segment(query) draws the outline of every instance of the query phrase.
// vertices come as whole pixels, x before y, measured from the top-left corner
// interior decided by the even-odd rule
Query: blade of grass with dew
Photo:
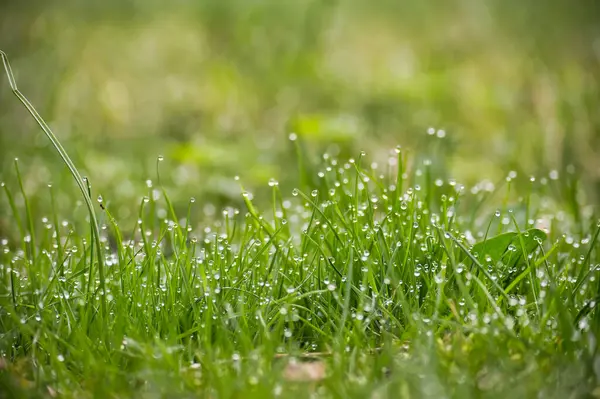
[[[90,223],[93,229],[98,261],[98,271],[101,294],[101,301],[102,317],[108,317],[105,293],[104,260],[100,238],[100,230],[93,203],[87,190],[87,186],[84,181],[79,172],[71,160],[68,154],[52,131],[49,126],[39,114],[33,106],[19,90],[7,56],[5,52],[0,49],[0,55],[2,59],[5,71],[8,78],[11,89],[15,95],[35,120],[43,131],[52,144],[71,173],[82,194],[90,216]]]

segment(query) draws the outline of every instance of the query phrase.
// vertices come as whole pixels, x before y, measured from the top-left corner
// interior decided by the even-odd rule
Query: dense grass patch
[[[477,397],[483,393],[500,397],[508,394],[564,397],[569,392],[591,392],[596,386],[598,314],[598,225],[592,219],[575,222],[563,214],[563,224],[571,225],[572,233],[558,225],[548,235],[534,228],[538,204],[500,203],[498,213],[473,217],[467,211],[482,197],[480,191],[428,176],[428,162],[408,170],[405,156],[397,149],[382,168],[366,167],[363,157],[342,161],[325,156],[313,190],[295,190],[287,196],[272,181],[273,201],[270,209],[256,209],[248,192],[243,191],[246,209],[224,209],[221,218],[199,230],[188,216],[173,214],[167,194],[157,185],[140,201],[138,222],[133,226],[122,226],[110,216],[110,198],[100,199],[102,251],[105,267],[103,292],[90,230],[80,230],[56,214],[43,219],[15,207],[15,229],[23,233],[16,241],[3,240],[0,273],[2,384],[10,391],[59,392],[68,396],[95,395],[202,393],[210,396],[283,395],[316,391],[336,396],[388,395]],[[326,364],[324,379],[318,383],[288,383],[281,377],[286,362],[313,353]],[[14,203],[17,187],[3,186],[8,202]],[[529,215],[524,224],[517,223],[522,211]],[[108,313],[100,311],[104,301]]]

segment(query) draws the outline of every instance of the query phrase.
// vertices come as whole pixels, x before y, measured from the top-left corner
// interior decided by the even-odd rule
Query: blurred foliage
[[[20,88],[40,110],[98,191],[116,206],[117,217],[134,217],[131,204],[146,192],[146,179],[156,180],[156,156],[165,155],[161,179],[177,202],[185,203],[190,195],[219,206],[239,199],[239,189],[232,177],[239,174],[246,187],[255,190],[273,177],[288,188],[297,183],[297,160],[288,135],[294,131],[310,154],[331,153],[349,157],[364,148],[373,160],[386,160],[381,154],[398,144],[437,158],[447,174],[469,184],[485,178],[500,179],[510,169],[522,175],[547,175],[550,169],[578,171],[592,199],[600,195],[600,20],[600,3],[594,0],[569,1],[465,0],[408,1],[224,0],[188,1],[125,0],[0,2],[0,47],[9,54]],[[11,94],[4,75],[0,84],[0,114],[1,180],[13,183],[12,158],[20,158],[28,192],[39,193],[32,206],[47,208],[47,183],[57,186],[58,206],[73,210],[74,184],[39,130]],[[432,145],[425,133],[430,126],[446,131],[443,144]]]

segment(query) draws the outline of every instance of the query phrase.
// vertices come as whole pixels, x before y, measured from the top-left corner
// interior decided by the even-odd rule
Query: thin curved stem
[[[105,292],[104,260],[100,238],[100,231],[97,217],[94,210],[94,206],[90,196],[87,190],[87,186],[68,154],[43,118],[39,114],[34,107],[23,94],[19,91],[6,53],[0,50],[0,54],[8,79],[11,90],[25,107],[35,120],[43,131],[59,154],[71,173],[79,188],[89,212],[96,248],[98,261],[98,274],[100,283],[101,301],[101,312],[103,319],[107,314],[107,308]]]

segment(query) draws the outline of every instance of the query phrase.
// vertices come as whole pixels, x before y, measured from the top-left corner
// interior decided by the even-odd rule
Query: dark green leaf
[[[485,241],[475,244],[470,252],[484,263],[492,263],[494,266],[500,262],[508,267],[516,265],[520,261],[524,259],[524,251],[526,256],[535,250],[539,244],[538,243],[546,239],[546,233],[538,229],[531,229],[521,233],[510,232],[486,239]]]

